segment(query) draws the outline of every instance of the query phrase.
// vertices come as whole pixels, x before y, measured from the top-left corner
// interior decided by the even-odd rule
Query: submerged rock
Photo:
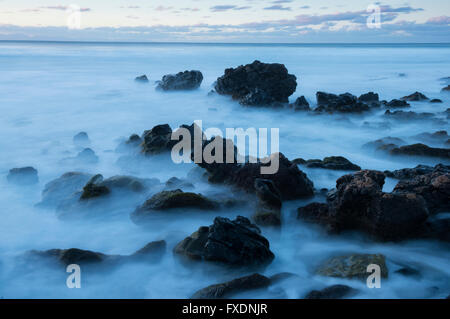
[[[424,133],[414,136],[414,138],[425,141],[440,143],[445,142],[449,137],[447,131],[443,130],[439,131],[437,131],[433,133]]]
[[[16,168],[10,169],[8,174],[7,177],[8,182],[11,183],[19,185],[28,185],[37,184],[39,181],[38,174],[38,172],[35,168],[31,167],[23,167],[21,168]]]
[[[379,265],[381,273],[380,274],[382,278],[388,278],[388,270],[386,264],[385,256],[380,254],[354,254],[343,256],[333,257],[327,260],[318,267],[317,274],[322,276],[352,279],[366,280],[370,273],[367,272],[367,267],[372,264]]]
[[[156,241],[148,244],[139,250],[132,254],[127,256],[117,255],[108,255],[98,252],[97,252],[75,248],[65,249],[53,249],[42,251],[33,250],[26,253],[24,257],[29,258],[47,259],[54,260],[65,266],[72,264],[76,264],[82,266],[90,265],[92,264],[126,262],[138,261],[153,262],[160,260],[164,254],[166,249],[166,241]]]
[[[80,191],[92,177],[92,175],[84,173],[78,172],[69,172],[64,174],[60,177],[46,184],[42,193],[42,201],[37,205],[41,206],[56,207],[63,201],[71,196],[78,191]]]
[[[266,238],[262,236],[259,228],[244,217],[238,216],[233,222],[227,218],[216,217],[213,224],[208,227],[201,227],[194,233],[178,244],[174,249],[174,253],[180,255],[193,259],[223,263],[236,266],[263,266],[271,263],[274,258],[274,254],[270,251],[269,242]]]
[[[171,74],[167,75],[164,75],[161,81],[159,81],[157,88],[165,91],[186,90],[191,90],[199,88],[203,80],[203,76],[201,72],[196,70],[191,70],[193,71],[188,71],[180,72],[175,75]]]
[[[432,103],[442,103],[444,102],[440,99],[433,99],[429,102]]]
[[[398,155],[419,156],[444,158],[450,158],[450,149],[436,148],[430,147],[424,144],[418,144],[408,145],[397,147],[390,150],[390,155]]]
[[[116,147],[115,152],[122,153],[138,150],[143,141],[140,136],[136,134],[132,134],[128,139],[123,141]]]
[[[369,93],[363,94],[358,98],[358,101],[366,103],[375,103],[379,102],[379,96],[377,93],[371,92],[367,92]]]
[[[398,146],[405,145],[406,143],[405,141],[399,138],[393,137],[387,137],[380,139],[364,144],[362,147],[368,149],[372,149],[380,151],[388,151]]]
[[[146,83],[150,82],[149,81],[146,75],[142,75],[135,78],[136,83],[137,82]]]
[[[405,101],[424,101],[429,100],[429,98],[425,96],[425,95],[421,93],[416,91],[416,92],[408,96],[403,97],[402,100]]]
[[[343,157],[339,156],[330,156],[332,157],[327,157],[322,160],[307,160],[304,165],[309,168],[320,168],[334,170],[353,170],[358,171],[362,168],[357,165],[352,163],[347,159]]]
[[[442,89],[442,91],[450,91],[450,85],[447,86]]]
[[[279,103],[288,103],[288,98],[295,92],[297,85],[296,76],[287,73],[289,72],[283,64],[266,64],[256,60],[252,64],[242,65],[234,69],[232,68],[226,69],[224,75],[218,78],[215,87],[216,92],[223,95],[230,95],[233,99],[237,100],[244,105],[273,105]]]
[[[140,207],[135,211],[134,215],[135,217],[147,214],[152,212],[150,211],[160,211],[170,209],[181,208],[204,209],[213,209],[217,207],[216,203],[200,194],[193,193],[189,192],[184,192],[179,189],[175,189],[177,190],[163,191],[158,193],[154,195],[149,199]]]
[[[343,285],[334,285],[325,288],[319,291],[318,290],[314,290],[307,294],[305,298],[306,299],[341,299],[347,297],[349,297],[357,293],[357,290],[349,286]]]
[[[98,174],[89,180],[83,189],[80,199],[83,200],[91,199],[105,196],[110,194],[113,189],[121,190],[138,193],[144,191],[146,188],[146,180],[141,179],[129,176],[114,176],[104,180],[102,175]]]
[[[310,106],[308,102],[304,96],[300,96],[302,97],[297,98],[295,102],[289,105],[292,108],[296,111],[311,111]]]
[[[406,179],[411,179],[417,176],[422,175],[428,174],[432,172],[439,166],[442,164],[438,164],[438,166],[434,167],[429,166],[425,165],[419,165],[414,168],[406,168],[398,170],[392,171],[386,171],[384,172],[387,177],[403,180]],[[450,171],[450,167],[442,165],[449,173]]]
[[[279,191],[276,187],[273,181],[265,179],[256,179],[254,185],[258,199],[258,203],[256,207],[256,211],[252,218],[256,224],[263,226],[277,226],[281,225],[281,210],[282,204],[281,195]]]
[[[81,162],[87,164],[93,164],[98,163],[99,159],[97,155],[95,153],[91,148],[85,148],[83,151],[79,152],[75,158],[73,159],[77,161],[77,162]]]
[[[238,293],[259,289],[266,288],[271,284],[271,280],[263,275],[257,274],[253,274],[251,275],[235,279],[224,283],[212,285],[202,289],[196,292],[191,298],[194,299],[212,299],[229,298]]]
[[[421,120],[430,119],[434,118],[434,114],[425,112],[423,113],[419,113],[411,111],[407,112],[403,111],[398,111],[392,112],[389,110],[387,110],[384,115],[387,117],[397,120]]]
[[[359,101],[357,97],[349,93],[342,94],[338,95],[322,92],[317,92],[316,94],[317,104],[317,108],[313,111],[317,112],[336,113],[360,113],[365,112],[370,110],[370,107],[366,103]]]
[[[88,134],[85,132],[80,132],[74,136],[73,139],[73,143],[78,146],[86,146],[90,144],[90,140]]]

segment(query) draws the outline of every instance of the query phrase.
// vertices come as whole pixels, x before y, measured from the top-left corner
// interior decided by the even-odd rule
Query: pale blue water
[[[393,124],[390,129],[366,128],[362,122],[382,123],[381,112],[362,117],[350,117],[344,121],[338,116],[312,116],[287,110],[244,108],[226,97],[207,95],[217,77],[223,74],[224,69],[254,61],[285,63],[290,73],[297,75],[299,86],[290,101],[303,94],[314,105],[316,91],[361,94],[370,91],[378,92],[381,99],[391,100],[419,91],[432,98],[441,98],[444,104],[412,103],[412,111],[442,112],[449,108],[450,94],[441,93],[441,88],[448,85],[439,78],[450,76],[450,45],[240,45],[53,43],[0,42],[0,275],[0,296],[8,298],[84,297],[188,298],[196,289],[231,278],[223,271],[206,272],[182,266],[173,258],[171,250],[175,244],[202,225],[210,225],[215,215],[179,219],[145,228],[135,226],[127,217],[100,222],[84,221],[74,223],[58,221],[53,211],[38,210],[34,206],[40,199],[40,193],[46,183],[68,171],[81,170],[92,173],[101,173],[106,177],[122,174],[159,178],[162,182],[173,176],[186,177],[193,164],[177,165],[154,159],[139,167],[131,163],[126,168],[117,164],[118,154],[113,151],[121,139],[166,122],[174,127],[202,119],[203,127],[234,128],[239,127],[280,128],[280,150],[290,158],[321,158],[331,155],[342,155],[364,168],[390,170],[423,164],[436,165],[440,160],[395,159],[369,154],[360,147],[363,143],[386,136],[409,137],[421,133],[449,129],[448,123],[417,122]],[[318,229],[295,220],[295,210],[302,202],[285,204],[283,211],[284,225],[280,233],[264,229],[277,259],[264,271],[267,275],[287,271],[300,274],[299,281],[285,283],[278,288],[285,292],[255,293],[247,297],[282,296],[292,298],[302,297],[310,290],[335,282],[342,282],[360,288],[360,298],[438,298],[450,293],[450,254],[447,246],[436,242],[416,242],[393,244],[379,244],[346,237],[331,238]],[[114,254],[129,254],[151,240],[167,239],[168,251],[162,263],[146,267],[130,265],[111,273],[101,273],[91,277],[81,290],[66,289],[64,270],[42,269],[12,275],[13,258],[27,250],[76,247]],[[361,282],[339,281],[313,276],[313,269],[318,260],[339,252],[368,252],[385,253],[393,270],[399,261],[421,268],[424,274],[423,280],[409,279],[394,274],[377,290],[369,290]],[[192,92],[167,93],[155,91],[153,83],[165,74],[186,70],[197,69],[203,72],[204,80],[200,89]],[[76,155],[79,150],[72,144],[72,136],[81,131],[87,131],[92,142],[91,146],[101,160],[94,166],[61,164],[62,158]],[[5,176],[10,168],[30,165],[39,169],[40,185],[23,189],[7,184]],[[346,173],[317,170],[305,170],[317,188],[332,188],[336,179]],[[224,190],[198,181],[196,191],[210,193]],[[232,217],[238,214],[250,216],[253,211],[235,210],[218,213]],[[151,83],[142,85],[134,82],[134,77],[146,73]],[[387,188],[394,187],[394,181],[388,181]]]

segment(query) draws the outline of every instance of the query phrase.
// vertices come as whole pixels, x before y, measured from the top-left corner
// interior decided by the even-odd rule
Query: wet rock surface
[[[360,101],[357,97],[349,93],[341,94],[339,95],[322,92],[317,92],[316,94],[317,104],[317,108],[313,111],[317,112],[334,113],[360,113],[365,112],[370,110],[369,105],[364,102]]]
[[[348,255],[333,257],[327,260],[320,265],[317,270],[317,274],[322,276],[352,279],[366,280],[368,276],[367,267],[372,264],[380,266],[380,273],[382,278],[388,278],[388,269],[386,265],[386,259],[384,255],[378,254],[351,254],[353,255]]]
[[[202,289],[196,292],[191,298],[194,299],[212,299],[229,298],[239,293],[253,290],[267,288],[271,284],[271,280],[263,275],[257,274],[253,274],[251,275],[235,279],[224,283],[212,285]]]
[[[336,183],[336,188],[328,193],[326,204],[314,203],[298,209],[298,217],[306,221],[322,224],[331,232],[341,232],[345,230],[357,230],[362,231],[382,241],[393,241],[420,236],[425,222],[428,216],[427,204],[423,197],[413,192],[402,192],[386,193],[382,192],[385,176],[383,172],[365,170],[339,178]]]
[[[193,71],[188,71],[180,72],[176,74],[171,74],[163,76],[162,80],[158,82],[157,89],[165,91],[193,90],[199,88],[203,80],[203,76],[201,72],[196,70],[191,70]]]
[[[163,191],[154,195],[134,211],[131,216],[134,221],[138,222],[147,217],[151,217],[153,212],[154,213],[158,211],[163,211],[180,208],[185,209],[191,209],[210,210],[218,207],[218,203],[207,198],[203,195],[189,192],[184,192],[179,189],[170,191]]]
[[[223,95],[228,95],[239,102],[244,105],[251,105],[256,106],[273,105],[279,103],[288,103],[288,98],[295,92],[297,85],[296,77],[290,74],[284,65],[275,63],[271,64],[263,63],[259,61],[254,61],[253,63],[233,68],[226,69],[224,75],[218,78],[215,87],[216,92]]]
[[[253,218],[256,224],[263,226],[277,226],[281,225],[281,212],[282,202],[280,193],[273,182],[273,181],[265,179],[256,179],[254,185],[258,199],[255,215],[254,213]]]
[[[320,168],[334,170],[352,170],[357,171],[361,170],[361,167],[351,162],[347,159],[343,157],[339,156],[330,156],[332,157],[327,157],[322,160],[316,159],[308,160],[296,159],[296,163],[302,164],[309,168]]]
[[[288,105],[296,111],[309,111],[311,110],[309,102],[306,100],[305,96],[300,96],[302,97],[297,98],[293,104]]]
[[[325,288],[321,290],[314,290],[309,293],[305,296],[305,299],[342,299],[347,297],[351,297],[353,295],[357,293],[357,290],[349,286],[343,285],[334,285]]]
[[[201,227],[194,233],[178,244],[174,249],[175,254],[184,256],[191,259],[202,260],[221,263],[236,266],[253,266],[257,267],[266,265],[272,262],[274,255],[270,250],[268,240],[262,236],[259,228],[244,217],[238,216],[234,221],[227,218],[215,217],[213,225],[206,227]]]
[[[429,98],[425,96],[425,95],[421,93],[416,91],[416,92],[410,95],[406,96],[401,99],[404,101],[428,101],[429,99]]]
[[[390,150],[390,155],[397,155],[418,156],[433,157],[449,159],[450,157],[450,149],[430,147],[424,144],[418,143],[418,144],[399,146],[401,147],[395,147]]]
[[[136,82],[144,83],[148,83],[149,81],[146,75],[140,75],[142,76],[137,76],[135,79]]]
[[[35,168],[31,167],[22,167],[20,168],[16,168],[10,169],[8,174],[7,177],[7,181],[10,183],[18,185],[31,185],[39,183],[38,172]]]

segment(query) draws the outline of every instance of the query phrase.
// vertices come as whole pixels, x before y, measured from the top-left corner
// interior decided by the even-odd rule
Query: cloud
[[[426,23],[428,24],[443,25],[449,25],[450,23],[450,17],[448,16],[440,16],[436,17],[433,17],[428,19]]]
[[[281,5],[272,5],[274,6],[266,7],[265,6],[264,10],[276,10],[285,11],[289,11],[292,9],[289,7],[285,7]]]
[[[211,11],[216,12],[221,12],[233,9],[237,7],[238,6],[232,5],[218,5],[210,8]]]

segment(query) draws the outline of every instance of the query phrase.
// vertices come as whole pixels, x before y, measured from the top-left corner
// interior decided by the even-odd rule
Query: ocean
[[[162,218],[145,227],[136,225],[128,217],[137,205],[116,197],[118,205],[106,208],[101,218],[66,221],[56,217],[54,209],[43,209],[35,206],[41,199],[41,193],[47,183],[67,172],[78,171],[105,176],[130,175],[142,178],[157,178],[163,183],[171,177],[184,178],[193,183],[197,192],[207,195],[234,192],[231,188],[208,183],[193,173],[197,171],[194,164],[177,164],[159,156],[132,161],[115,151],[119,143],[135,133],[140,135],[156,125],[168,123],[173,129],[200,119],[204,128],[278,128],[280,133],[280,151],[289,158],[321,159],[327,156],[343,156],[365,169],[390,170],[443,163],[442,159],[431,158],[393,157],[369,152],[361,145],[389,135],[413,142],[416,135],[450,129],[447,121],[392,121],[385,118],[382,110],[363,115],[313,115],[284,108],[243,107],[226,96],[208,94],[217,78],[228,68],[250,63],[256,60],[267,63],[283,63],[297,78],[297,90],[290,98],[290,103],[303,94],[313,107],[316,92],[363,94],[372,91],[389,101],[419,91],[429,97],[441,99],[444,103],[412,102],[410,111],[440,113],[449,108],[450,94],[441,91],[450,77],[450,44],[380,44],[374,45],[352,44],[343,45],[329,44],[221,44],[17,42],[0,42],[0,297],[9,298],[188,298],[198,289],[246,274],[201,263],[194,266],[181,264],[172,254],[173,247],[200,227],[210,225],[216,217],[252,216],[251,207],[229,209],[225,211],[187,214],[182,212],[172,218]],[[262,228],[263,235],[268,238],[276,258],[261,274],[270,275],[283,272],[295,273],[297,277],[263,291],[254,291],[238,296],[252,298],[301,298],[311,290],[338,283],[346,284],[358,289],[357,298],[442,298],[450,293],[450,252],[448,244],[430,240],[416,240],[397,243],[382,243],[371,241],[359,234],[329,235],[320,227],[296,220],[296,209],[316,199],[283,202],[283,226],[279,229]],[[130,254],[149,242],[164,239],[167,243],[167,251],[161,262],[149,265],[128,264],[113,270],[104,269],[83,275],[82,289],[67,289],[65,269],[41,263],[21,263],[17,261],[26,251],[73,247],[111,254]],[[390,273],[380,289],[367,289],[365,282],[316,276],[314,270],[318,263],[329,256],[348,253],[380,253],[386,256]],[[169,74],[186,70],[200,70],[205,78],[199,90],[183,92],[164,92],[155,90],[154,82]],[[34,166],[39,172],[39,184],[24,187],[11,185],[5,178],[12,167]],[[90,147],[100,159],[97,164],[87,164],[63,160],[75,156],[82,149],[73,143],[73,136],[82,131],[89,135]],[[314,183],[315,189],[334,188],[336,179],[348,172],[300,167]],[[403,276],[394,271],[405,265],[419,269],[421,278]],[[387,178],[384,190],[391,192],[397,181]],[[150,83],[136,83],[134,78],[143,74],[148,76]]]

